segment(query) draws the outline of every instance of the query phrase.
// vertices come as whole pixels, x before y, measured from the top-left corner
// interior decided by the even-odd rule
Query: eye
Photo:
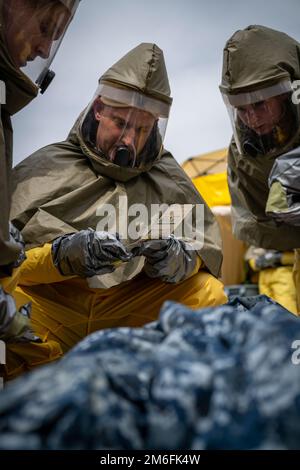
[[[51,24],[51,22],[47,21],[42,21],[40,25],[40,31],[42,36],[48,39],[49,39],[53,40],[59,33],[58,28],[54,26],[56,25]]]
[[[49,24],[45,22],[42,22],[40,25],[40,31],[43,36],[49,36]]]
[[[260,102],[253,103],[253,108],[256,109],[261,107],[265,105],[263,104],[266,102],[262,101],[258,101]]]
[[[40,25],[40,29],[41,35],[45,38],[49,39],[53,39],[54,38],[54,34],[55,32],[52,27],[51,28],[49,22],[43,21]]]
[[[113,120],[116,126],[121,129],[125,127],[125,121],[123,119],[116,117],[114,117]]]

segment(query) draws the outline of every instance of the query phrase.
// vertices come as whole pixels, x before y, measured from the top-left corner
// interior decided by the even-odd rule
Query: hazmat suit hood
[[[69,137],[73,142],[78,142],[94,168],[102,174],[120,181],[127,181],[146,171],[150,170],[155,161],[160,159],[163,149],[163,141],[172,100],[168,77],[164,59],[163,52],[157,45],[149,43],[142,43],[128,53],[105,72],[99,80],[99,85],[90,105],[81,113],[72,130]],[[118,97],[118,100],[126,98],[131,110],[131,104],[136,110],[139,106],[147,110],[147,105],[151,109],[155,107],[157,121],[164,121],[164,129],[160,131],[156,130],[158,137],[158,142],[141,161],[138,160],[135,167],[121,167],[108,159],[103,151],[96,150],[96,146],[90,145],[85,135],[86,124],[93,114],[93,105],[98,96],[103,99],[106,92],[111,97]],[[115,102],[110,98],[108,103]],[[92,122],[93,126],[98,123]],[[120,103],[123,108],[125,105]]]
[[[299,246],[299,229],[275,221],[266,215],[266,205],[269,191],[268,184],[268,178],[277,156],[286,152],[299,145],[300,137],[300,131],[298,127],[290,141],[276,153],[253,156],[242,154],[234,137],[231,142],[228,157],[228,179],[233,209],[233,228],[235,236],[251,245],[259,246],[267,249],[288,250]],[[266,88],[270,90],[274,86],[283,83],[287,80],[291,82],[300,79],[300,44],[286,34],[263,26],[254,25],[237,32],[229,39],[224,48],[222,79],[220,87],[223,96],[227,96],[229,101],[241,95]]]
[[[101,77],[99,83],[107,83],[114,84],[134,89],[146,95],[157,99],[171,105],[172,101],[170,87],[164,59],[163,52],[157,45],[150,43],[142,43],[133,49],[105,72]]]
[[[222,81],[220,86],[220,90],[228,94],[234,94],[258,88],[262,88],[266,85],[275,84],[286,78],[293,80],[300,79],[300,66],[299,62],[300,48],[300,44],[295,40],[286,34],[261,25],[251,25],[243,30],[236,31],[226,44],[223,53],[223,58]]]
[[[216,276],[219,276],[222,260],[220,235],[217,223],[213,215],[189,179],[171,154],[162,148],[146,167],[124,168],[108,161],[105,157],[92,152],[82,139],[81,130],[82,114],[77,120],[66,141],[48,146],[39,150],[18,165],[13,172],[14,187],[11,216],[14,223],[21,230],[28,249],[51,241],[61,235],[89,228],[99,230],[99,224],[103,209],[108,204],[116,210],[116,216],[118,220],[128,213],[127,208],[137,204],[143,205],[150,214],[153,204],[199,205],[203,208],[201,232],[203,236],[203,246],[197,251],[210,272]],[[143,44],[139,47],[142,54],[139,67],[136,48],[104,74],[105,83],[122,85],[158,98],[168,105],[171,101],[168,81],[161,51],[156,45]],[[130,279],[143,269],[144,257],[136,257],[128,263],[124,263],[112,273],[98,277],[100,282],[92,287],[110,287]],[[195,217],[192,224],[196,224]]]

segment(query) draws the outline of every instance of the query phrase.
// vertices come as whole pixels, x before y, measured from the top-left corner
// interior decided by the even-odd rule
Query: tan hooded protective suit
[[[138,326],[157,318],[161,304],[167,298],[184,302],[192,307],[221,304],[226,301],[221,283],[214,277],[219,275],[222,260],[220,236],[217,224],[212,214],[188,178],[170,153],[162,149],[154,161],[145,167],[128,168],[120,167],[89,151],[81,139],[79,118],[66,141],[43,148],[18,165],[14,171],[15,188],[12,207],[12,220],[21,231],[28,247],[37,247],[27,251],[28,259],[23,265],[21,284],[16,294],[20,301],[31,299],[33,303],[33,321],[36,331],[45,341],[50,338],[58,342],[64,352],[87,334],[98,329],[115,326]],[[143,203],[148,209],[154,203],[204,204],[204,246],[199,252],[198,269],[205,266],[213,275],[202,270],[191,278],[177,285],[166,284],[156,279],[149,279],[142,271],[144,261],[140,256],[117,268],[114,273],[96,277],[98,282],[94,285],[84,279],[64,277],[53,267],[49,242],[60,235],[88,228],[96,229],[98,221],[97,208],[105,203],[111,203],[118,209],[118,197],[127,195],[129,206],[135,203]],[[100,83],[127,87],[167,103],[171,102],[169,84],[162,51],[154,44],[142,44],[130,52],[107,71],[100,79]],[[17,367],[16,361],[8,371],[11,376]],[[28,368],[33,365],[28,361],[22,368]]]
[[[292,227],[286,224],[278,224],[265,213],[269,190],[268,183],[268,178],[276,157],[262,156],[251,157],[239,154],[237,147],[233,139],[230,145],[228,159],[228,179],[233,209],[233,228],[235,236],[251,245],[284,251],[299,247],[300,233],[300,227]],[[250,26],[244,30],[238,31],[229,39],[224,49],[222,81],[220,88],[222,92],[230,95],[254,90],[275,84],[282,80],[287,78],[292,81],[300,79],[300,44],[286,34],[261,26]],[[281,154],[300,144],[300,129],[293,142],[289,142],[288,148],[280,150]]]
[[[300,239],[300,227],[289,225],[284,222],[278,223],[266,214],[269,193],[268,178],[277,157],[300,145],[300,128],[294,138],[275,156],[261,156],[251,157],[239,154],[234,138],[230,145],[228,159],[228,179],[233,209],[233,228],[235,236],[251,245],[271,249],[286,251],[296,248],[294,271],[294,279],[296,287],[298,315],[300,311],[300,257],[299,253]],[[227,43],[224,50],[222,82],[220,88],[223,93],[234,94],[253,90],[275,84],[285,79],[289,79],[293,82],[300,79],[300,45],[297,41],[285,34],[262,26],[250,26],[244,30],[236,32]]]
[[[11,116],[26,106],[38,94],[38,89],[13,63],[8,52],[4,36],[4,30],[2,13],[3,7],[3,0],[0,0],[0,79],[2,83],[1,87],[5,96],[5,103],[0,104],[1,111],[0,124],[0,196],[1,206],[0,229],[0,277],[10,274],[5,266],[14,262],[18,258],[19,252],[18,246],[10,241],[8,229],[9,225],[11,172],[12,166],[12,142],[13,136],[11,122]]]
[[[0,103],[1,116],[0,117],[0,189],[1,212],[0,223],[0,277],[4,277],[11,274],[11,270],[6,266],[16,261],[19,255],[19,247],[9,239],[9,219],[11,192],[11,179],[13,140],[13,134],[11,122],[11,116],[21,110],[33,100],[38,95],[38,88],[13,62],[9,54],[4,31],[5,27],[4,23],[3,12],[4,0],[0,0],[0,81],[2,81],[0,95],[4,97],[4,103]],[[60,0],[71,12],[74,5],[74,0]]]
[[[14,313],[13,320],[10,324],[9,334],[14,338],[27,321],[23,315],[13,311],[15,307],[7,294],[12,294],[20,273],[18,269],[13,269],[13,265],[20,255],[20,244],[15,243],[10,237],[9,230],[9,217],[11,197],[11,173],[12,165],[13,133],[10,117],[25,107],[38,93],[38,88],[28,76],[16,66],[11,57],[5,29],[9,26],[5,21],[10,21],[15,27],[15,13],[22,14],[22,5],[19,12],[12,10],[16,6],[7,0],[0,0],[0,117],[0,285],[3,290],[2,298],[6,299],[1,302],[1,324],[9,315]],[[73,15],[77,7],[77,0],[60,0]],[[23,42],[24,50],[28,49],[27,38],[30,45],[31,43],[29,28],[28,35]],[[24,11],[32,5],[24,1]],[[32,28],[37,27],[37,21],[32,21]],[[45,61],[45,66],[50,66],[48,57]],[[6,7],[10,14],[5,17]],[[34,7],[39,8],[38,2]],[[36,20],[35,15],[32,20]],[[53,7],[53,1],[50,6]]]

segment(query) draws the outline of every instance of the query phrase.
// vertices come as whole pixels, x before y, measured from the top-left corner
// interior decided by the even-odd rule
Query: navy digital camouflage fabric
[[[59,362],[27,374],[8,386],[0,395],[0,449],[234,449],[300,449],[300,366],[292,363],[293,342],[300,339],[300,320],[266,297],[259,296],[250,298],[235,298],[224,306],[193,311],[179,304],[167,302],[162,309],[159,320],[142,328],[118,328],[96,332],[81,342]]]

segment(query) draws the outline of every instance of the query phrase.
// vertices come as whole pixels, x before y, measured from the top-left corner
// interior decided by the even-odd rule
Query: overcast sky
[[[153,42],[163,49],[173,98],[173,104],[166,135],[165,145],[180,163],[192,156],[227,146],[231,133],[229,119],[218,88],[221,76],[222,52],[226,40],[238,29],[242,29],[250,24],[260,24],[283,31],[300,40],[300,0],[294,0],[157,0],[82,0],[76,15],[67,33],[52,67],[56,73],[56,77],[47,91],[14,117],[14,163],[19,162],[38,148],[53,142],[64,140],[80,112],[91,99],[96,89],[98,79],[104,71],[131,49],[142,42]]]

